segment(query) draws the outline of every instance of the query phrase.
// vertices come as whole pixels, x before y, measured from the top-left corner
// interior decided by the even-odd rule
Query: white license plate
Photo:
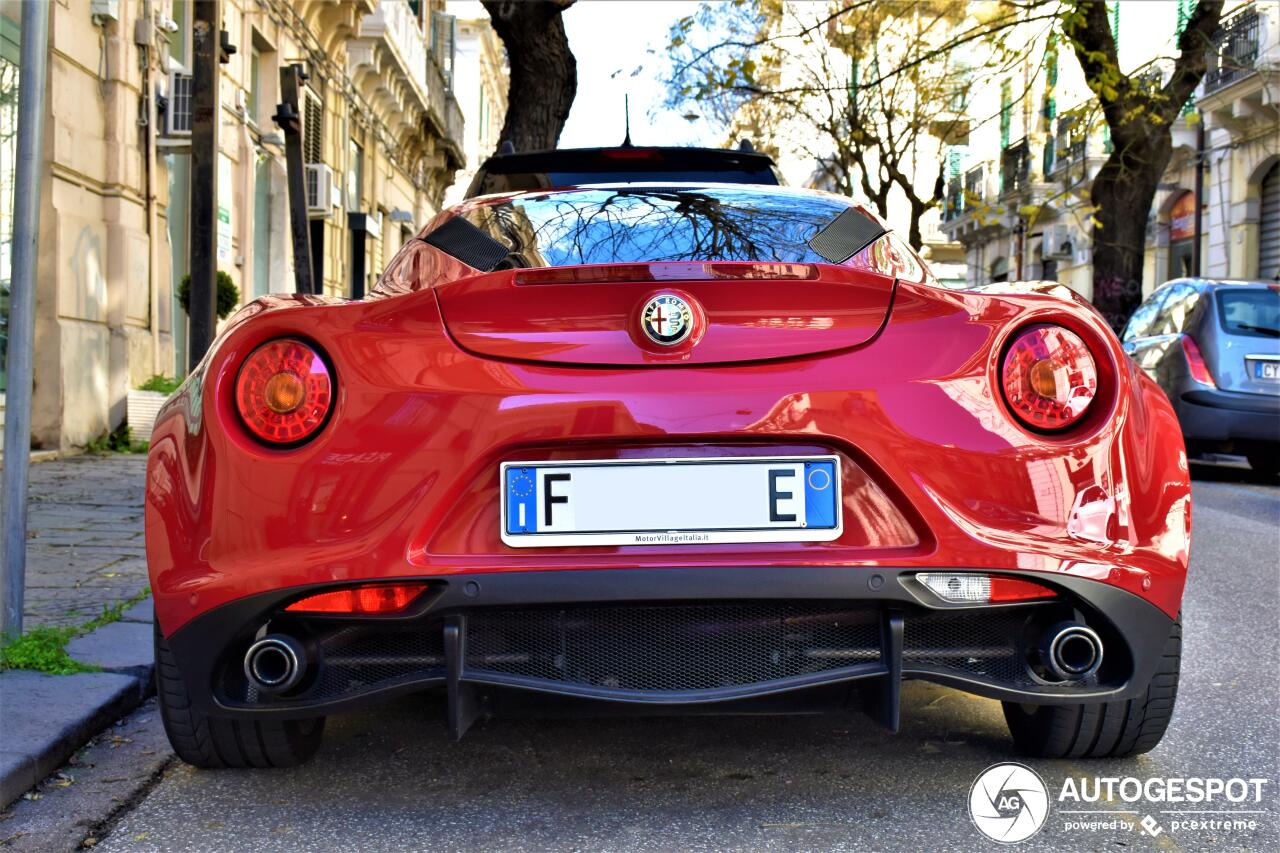
[[[834,456],[770,458],[740,457],[619,460],[509,462],[501,464],[501,539],[512,547],[742,543],[828,541],[838,538],[842,530],[839,459]]]
[[[1280,379],[1280,361],[1276,361],[1256,359],[1252,359],[1254,379],[1275,380]]]

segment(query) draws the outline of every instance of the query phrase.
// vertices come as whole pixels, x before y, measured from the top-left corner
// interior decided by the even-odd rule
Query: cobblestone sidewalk
[[[143,536],[144,455],[115,455],[103,457],[85,455],[34,464],[30,469],[28,552],[25,606],[25,626],[79,624],[98,615],[104,604],[112,604],[137,594],[148,585]]]

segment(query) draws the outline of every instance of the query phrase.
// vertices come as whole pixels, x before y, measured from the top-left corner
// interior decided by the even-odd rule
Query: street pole
[[[193,51],[190,213],[189,265],[190,277],[188,368],[194,370],[211,346],[216,328],[216,307],[217,183],[219,148],[220,105],[219,101],[221,0],[193,3],[192,41]]]
[[[281,98],[274,119],[285,135],[286,170],[295,276],[295,292],[301,294],[317,293],[315,287],[305,186],[302,131],[302,119],[300,109],[300,85],[304,77],[302,65],[296,63],[280,68],[280,88]]]
[[[49,6],[41,1],[23,4],[21,27],[20,70],[13,228],[11,294],[7,350],[8,379],[5,414],[3,492],[0,497],[3,538],[0,561],[0,637],[16,637],[22,633],[27,539],[27,505],[37,267],[48,42]]]

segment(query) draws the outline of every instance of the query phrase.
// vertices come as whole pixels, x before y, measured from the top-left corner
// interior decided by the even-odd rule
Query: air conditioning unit
[[[193,75],[174,71],[168,75],[168,90],[163,129],[163,135],[167,137],[190,137],[192,126]]]
[[[1083,246],[1076,249],[1075,252],[1074,261],[1077,266],[1091,263],[1091,248],[1088,246]]]
[[[1063,259],[1070,259],[1073,255],[1073,241],[1070,226],[1065,223],[1055,223],[1046,227],[1042,234],[1042,249],[1044,258]]]
[[[307,164],[305,175],[305,188],[308,213],[313,217],[328,217],[334,207],[340,206],[340,189],[335,182],[333,169],[325,164]]]

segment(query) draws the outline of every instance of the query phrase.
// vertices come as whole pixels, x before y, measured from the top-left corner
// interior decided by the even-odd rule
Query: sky
[[[578,90],[571,112],[559,142],[561,148],[615,145],[624,138],[624,95],[630,95],[631,137],[636,145],[720,145],[723,139],[701,118],[691,121],[681,117],[687,110],[670,110],[661,105],[666,91],[659,80],[666,66],[666,49],[669,28],[676,20],[697,10],[699,3],[686,0],[580,0],[562,14],[569,40],[578,64]]]

